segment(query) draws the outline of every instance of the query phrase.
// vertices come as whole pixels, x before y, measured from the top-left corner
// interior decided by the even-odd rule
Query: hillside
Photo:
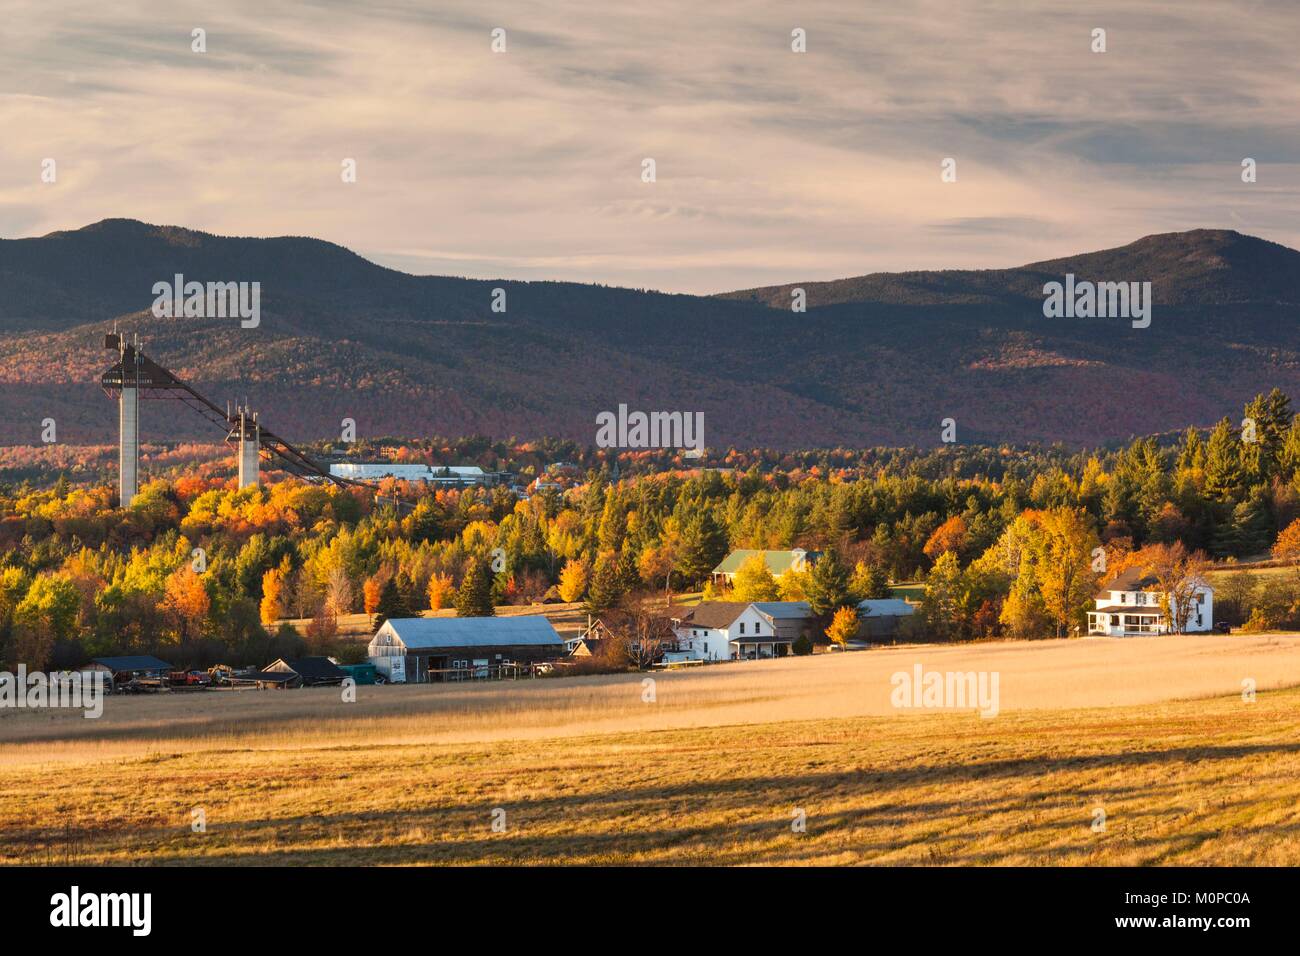
[[[789,285],[703,298],[581,284],[411,276],[375,265],[340,246],[308,238],[231,238],[125,220],[106,220],[82,229],[0,242],[0,421],[0,444],[38,442],[42,418],[56,418],[61,442],[104,442],[114,435],[115,409],[96,384],[110,357],[98,348],[112,324],[141,333],[150,352],[219,401],[246,395],[271,426],[291,440],[333,436],[344,416],[356,419],[361,435],[488,434],[594,439],[596,413],[619,406],[704,412],[707,444],[792,446],[937,443],[941,418],[954,417],[960,440],[1098,442],[1213,422],[1272,385],[1300,393],[1300,252],[1233,232],[1204,230],[1148,237],[1121,248],[1005,270],[882,274],[804,285],[810,311],[789,313]],[[1079,276],[1154,282],[1156,310],[1151,328],[1137,331],[1119,320],[1046,320],[1041,314],[1042,284],[1069,271]],[[262,286],[262,325],[245,331],[234,319],[153,319],[152,285],[177,273],[192,281],[259,281]],[[142,414],[146,439],[213,438],[189,413],[148,405]],[[508,312],[492,313],[489,301],[496,286],[507,291]]]

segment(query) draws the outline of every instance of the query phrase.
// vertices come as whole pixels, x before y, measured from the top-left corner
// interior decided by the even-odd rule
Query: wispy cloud
[[[1300,183],[1300,87],[1293,64],[1300,9],[1287,1],[1210,4],[1014,2],[965,5],[936,0],[904,5],[661,2],[652,5],[498,2],[226,2],[60,3],[57,17],[38,0],[10,0],[0,60],[0,235],[29,235],[118,215],[239,235],[309,234],[331,239],[398,268],[489,277],[556,278],[699,291],[908,268],[1010,265],[1124,242],[1148,233],[1204,226],[1233,227],[1300,246],[1296,199]],[[1258,184],[1241,184],[1238,163],[1247,155],[1261,163]],[[345,186],[338,175],[345,156],[358,160],[359,183]],[[489,32],[507,29],[509,53],[491,53]],[[957,159],[958,182],[940,183],[940,160]],[[790,53],[790,30],[807,30],[808,53]],[[44,157],[58,161],[56,185],[38,179]],[[1107,53],[1088,50],[1094,27],[1107,29]],[[195,27],[207,30],[208,53],[189,51]],[[640,182],[644,157],[656,159],[658,182]]]

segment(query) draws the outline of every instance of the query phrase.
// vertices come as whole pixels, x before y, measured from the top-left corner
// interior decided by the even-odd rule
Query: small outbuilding
[[[286,688],[319,686],[338,686],[349,675],[326,656],[312,656],[290,660],[280,658],[256,675],[256,680],[259,687]]]
[[[392,618],[386,621],[376,633],[369,646],[369,658],[390,680],[420,683],[432,681],[494,678],[513,676],[520,665],[560,659],[565,656],[565,643],[548,619],[540,615],[520,615],[509,617]]]
[[[154,681],[163,682],[173,669],[172,665],[148,654],[127,656],[94,658],[86,670],[107,673],[115,685],[138,681],[150,682]]]
[[[857,639],[868,642],[898,638],[905,620],[915,613],[915,608],[905,600],[895,598],[862,600],[856,607],[860,622]]]

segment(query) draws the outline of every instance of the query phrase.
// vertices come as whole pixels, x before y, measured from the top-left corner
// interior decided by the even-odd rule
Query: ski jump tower
[[[120,507],[129,508],[138,492],[139,452],[139,388],[142,356],[138,348],[138,339],[129,345],[119,336],[119,348],[121,353],[119,407],[119,479]]]
[[[246,405],[237,407],[235,414],[227,416],[233,427],[226,440],[237,440],[238,485],[240,489],[259,485],[260,445],[260,430],[257,413],[251,412]]]
[[[139,490],[139,463],[140,455],[139,404],[142,399],[168,399],[180,401],[226,431],[227,442],[237,443],[238,488],[257,486],[260,482],[260,461],[263,454],[288,473],[312,482],[330,482],[341,487],[363,486],[367,483],[336,476],[263,426],[247,404],[222,410],[171,372],[144,354],[137,335],[131,338],[115,331],[105,336],[104,348],[118,352],[119,361],[101,376],[101,385],[106,394],[119,402],[119,499],[121,508],[130,507]]]

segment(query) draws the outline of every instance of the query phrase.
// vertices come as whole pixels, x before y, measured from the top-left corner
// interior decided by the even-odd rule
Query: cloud
[[[1005,266],[1119,244],[1156,231],[1244,223],[1269,239],[1300,246],[1294,197],[1300,185],[1300,92],[1289,41],[1300,32],[1300,7],[1283,2],[1172,6],[1153,2],[1094,4],[1084,12],[1046,0],[965,5],[929,0],[904,7],[764,2],[717,6],[669,0],[653,4],[422,2],[187,2],[63,3],[56,19],[36,0],[10,0],[0,58],[0,235],[30,235],[118,215],[238,235],[308,234],[338,242],[394,267],[492,277],[551,278],[704,291],[912,268]],[[1238,163],[1246,155],[1260,162],[1259,183],[1241,184]],[[338,174],[344,158],[356,159],[360,181],[346,186]],[[790,53],[790,30],[807,30],[808,53]],[[44,157],[58,160],[59,182],[39,182]],[[489,33],[506,28],[509,53],[492,54]],[[1107,53],[1090,53],[1091,29],[1107,29]],[[957,158],[958,182],[941,183],[939,163]],[[194,27],[207,30],[208,53],[189,51]],[[641,182],[641,160],[656,159],[658,181]]]

